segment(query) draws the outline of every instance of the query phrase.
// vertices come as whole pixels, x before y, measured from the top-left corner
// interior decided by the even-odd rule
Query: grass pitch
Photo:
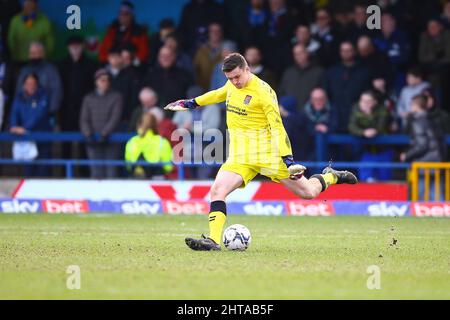
[[[1,215],[0,217],[0,299],[30,299],[350,299],[450,299],[450,219],[343,217],[316,218],[229,216],[228,224],[240,223],[249,227],[254,239],[247,252],[193,252],[184,245],[184,236],[198,236],[207,230],[207,219],[203,216],[53,215]],[[81,290],[66,289],[68,265],[79,265],[81,272]],[[368,277],[367,268],[372,265],[379,266],[381,273],[381,290],[369,290],[366,285]]]

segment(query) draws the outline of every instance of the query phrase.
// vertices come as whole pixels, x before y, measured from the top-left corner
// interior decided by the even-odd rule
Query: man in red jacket
[[[134,17],[134,5],[128,1],[122,1],[117,20],[114,21],[108,29],[99,49],[99,62],[107,62],[108,53],[112,47],[122,47],[126,44],[132,43],[136,49],[136,56],[140,61],[141,63],[147,61],[149,57],[149,49],[148,36],[145,28],[136,23]]]

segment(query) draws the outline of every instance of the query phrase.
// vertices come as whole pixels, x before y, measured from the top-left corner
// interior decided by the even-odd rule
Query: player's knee
[[[226,188],[222,186],[214,184],[211,189],[210,192],[211,201],[212,200],[224,200],[227,194]]]
[[[310,200],[314,199],[316,197],[315,194],[309,191],[305,192],[304,191],[303,199]]]
[[[307,200],[311,200],[315,198],[316,196],[316,195],[312,190],[308,189],[300,189],[296,192],[297,194],[297,196],[301,197],[303,199]]]

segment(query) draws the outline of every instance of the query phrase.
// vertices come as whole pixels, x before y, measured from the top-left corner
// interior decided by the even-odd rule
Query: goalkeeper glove
[[[292,180],[296,180],[300,179],[303,175],[306,169],[307,168],[302,165],[298,164],[295,164],[292,154],[287,156],[282,156],[283,161],[288,169],[289,174],[290,174],[289,178]]]
[[[199,106],[196,102],[195,99],[189,99],[187,100],[179,100],[175,102],[168,104],[164,109],[166,110],[177,111],[192,110]]]

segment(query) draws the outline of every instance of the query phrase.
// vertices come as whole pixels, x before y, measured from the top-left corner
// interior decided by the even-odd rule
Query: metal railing
[[[0,159],[0,165],[36,165],[61,166],[65,167],[65,176],[70,179],[74,177],[74,166],[115,166],[122,167],[129,166],[160,167],[168,164],[172,164],[177,167],[178,180],[183,181],[186,176],[186,168],[205,166],[202,164],[172,163],[165,162],[151,163],[140,161],[132,163],[120,160],[105,160],[57,159],[42,159],[30,161],[20,161],[9,159]],[[373,168],[408,169],[411,165],[404,163],[380,162],[367,162],[363,163],[357,162],[333,162],[333,167],[337,169],[349,169],[354,168],[358,169],[365,168]],[[326,162],[302,162],[300,163],[308,168],[324,168],[330,163]],[[209,165],[209,166],[218,167],[222,164],[218,163]]]
[[[370,139],[338,134],[334,135],[318,134],[316,137],[316,162],[301,162],[308,168],[322,168],[328,165],[327,158],[327,150],[329,145],[336,144],[353,144],[357,143],[361,144],[378,145],[404,145],[410,142],[408,135],[390,135],[380,136]],[[118,166],[126,166],[135,165],[151,167],[167,165],[169,163],[150,163],[141,161],[133,164],[122,160],[93,160],[71,159],[42,159],[30,161],[20,161],[9,159],[0,159],[0,165],[38,165],[61,166],[65,167],[65,174],[67,178],[74,178],[74,166],[91,166],[95,165]],[[37,132],[32,134],[18,135],[7,133],[0,133],[0,142],[28,141],[45,142],[70,142],[87,143],[85,138],[80,132]],[[391,162],[333,162],[334,168],[348,168],[352,169],[373,168],[406,169],[410,169],[410,164],[405,163]],[[136,133],[112,133],[107,141],[114,143],[125,143]],[[193,167],[199,167],[205,164],[174,163],[178,170],[178,180],[184,180],[186,175],[186,168]],[[450,146],[450,135],[446,137],[446,143]],[[99,136],[94,136],[93,141],[98,140]],[[216,167],[220,166],[220,163],[210,165]]]
[[[421,183],[423,186],[423,200],[428,201],[450,201],[450,163],[446,163],[414,162],[411,167],[411,175],[410,179],[412,188],[411,197],[414,202],[419,200],[419,188]],[[434,178],[434,183],[431,183],[431,178]],[[430,197],[433,193],[434,197]],[[441,172],[443,177],[441,178]]]
[[[391,146],[408,145],[410,142],[410,137],[407,135],[380,135],[373,138],[368,138],[356,137],[351,135],[341,134],[317,134],[315,138],[316,140],[316,157],[317,161],[326,161],[328,153],[328,149],[329,145],[349,145],[353,144],[368,145],[386,145]],[[445,143],[450,146],[450,135],[445,136]]]

